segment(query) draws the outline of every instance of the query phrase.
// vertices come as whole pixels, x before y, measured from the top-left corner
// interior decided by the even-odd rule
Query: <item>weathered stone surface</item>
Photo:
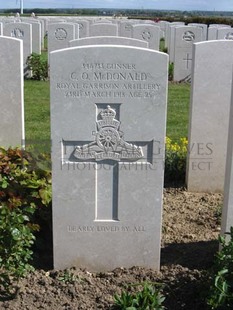
[[[116,46],[93,46],[75,47],[51,53],[51,115],[53,182],[53,221],[54,243],[54,268],[77,266],[99,271],[108,270],[121,266],[127,267],[137,265],[158,269],[160,262],[161,219],[162,205],[164,145],[165,135],[168,55],[147,49],[114,45]]]

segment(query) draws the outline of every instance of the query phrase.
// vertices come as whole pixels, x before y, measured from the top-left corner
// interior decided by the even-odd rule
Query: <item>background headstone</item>
[[[92,36],[117,36],[118,34],[118,27],[116,24],[106,23],[93,23],[95,24],[90,24],[89,29],[89,35]]]
[[[202,29],[202,41],[206,41],[207,39],[208,26],[206,24],[196,23],[190,23],[187,25],[192,27],[194,26]]]
[[[0,146],[9,147],[24,146],[25,135],[24,132],[24,108],[23,85],[24,82],[23,77],[23,41],[18,39],[0,36],[0,66],[1,70],[0,79],[0,92],[1,96],[0,103],[1,116],[0,129]]]
[[[152,25],[148,24],[140,24],[138,25],[134,25],[133,28],[133,38],[146,41],[147,43],[148,41],[148,48],[156,50],[159,50],[160,38],[160,28],[157,26]]]
[[[74,24],[66,23],[55,23],[53,24],[49,24],[48,27],[48,54],[52,51],[64,48],[67,48],[69,45],[69,41],[76,39],[76,28]]]
[[[123,37],[127,37],[131,38],[133,34],[133,26],[135,23],[129,20],[130,21],[121,21],[119,25],[119,36]]]
[[[32,52],[39,54],[41,54],[42,39],[41,36],[42,36],[41,23],[35,20],[23,20],[26,22],[31,24],[32,26]]]
[[[228,140],[227,147],[226,172],[225,176],[224,191],[224,198],[222,214],[221,231],[221,235],[223,235],[227,232],[230,232],[230,228],[233,227],[233,134],[232,136],[233,128],[233,88],[232,86],[231,104],[229,120]],[[229,234],[228,236],[228,240],[230,238]]]
[[[183,26],[184,24],[184,22],[174,22],[166,24],[165,42],[165,47],[167,47],[169,55],[169,62],[173,62],[172,58],[171,51],[174,47],[174,30],[171,34],[172,27],[177,26]]]
[[[209,24],[208,31],[208,40],[215,40],[217,39],[217,35],[218,29],[225,28],[232,28],[228,25],[218,24],[211,24],[210,26]]]
[[[75,20],[71,21],[74,22],[78,24],[79,26],[79,38],[84,38],[89,36],[89,22],[86,20],[79,20],[73,21]]]
[[[173,81],[186,81],[190,80],[191,76],[192,61],[192,57],[193,43],[197,42],[202,41],[202,29],[198,27],[184,26],[177,26],[179,27],[174,27],[175,31],[175,35],[174,58],[174,76]]]
[[[187,186],[189,191],[204,192],[223,192],[226,160],[227,142],[230,107],[233,55],[233,42],[229,40],[219,40],[217,41],[207,41],[194,44],[192,83],[190,109],[189,138],[188,136],[189,146],[187,169]]]
[[[8,36],[14,38],[21,39],[23,42],[23,51],[24,69],[24,74],[26,75],[30,74],[28,70],[27,69],[27,64],[26,66],[27,59],[32,53],[32,25],[28,23],[24,23],[19,22],[15,23],[9,23],[5,24],[3,30],[3,34],[4,36]]]

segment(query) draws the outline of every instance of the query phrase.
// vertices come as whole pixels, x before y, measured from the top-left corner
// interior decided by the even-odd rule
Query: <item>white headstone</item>
[[[167,21],[160,20],[162,21],[158,21],[157,25],[159,26],[161,30],[165,32],[166,30],[166,25],[170,23]]]
[[[223,192],[225,171],[227,142],[228,129],[230,106],[233,56],[233,42],[229,40],[219,40],[217,41],[209,41],[198,43],[194,43],[193,60],[192,88],[191,95],[189,135],[189,147],[187,168],[187,186],[189,191],[204,192]]]
[[[202,29],[198,27],[184,26],[179,26],[174,28],[175,32],[174,61],[174,76],[173,81],[179,81],[190,80],[191,76],[192,61],[192,57],[193,43],[197,42],[202,41]]]
[[[124,37],[132,38],[133,32],[133,26],[135,23],[136,22],[128,21],[122,21],[121,23],[120,21],[119,28],[119,36]]]
[[[106,23],[93,23],[95,24],[90,24],[89,29],[89,35],[92,36],[117,36],[118,34],[118,27],[116,24]]]
[[[224,198],[222,214],[221,233],[223,236],[226,232],[230,232],[230,228],[233,227],[233,134],[232,136],[233,128],[233,88],[232,86],[231,100],[231,104],[229,120],[228,140],[227,147],[226,169],[226,170],[224,186]],[[228,238],[229,240],[229,235]]]
[[[1,116],[0,129],[0,146],[9,147],[24,146],[25,135],[24,132],[24,113],[23,82],[24,84],[23,75],[23,44],[22,40],[0,36],[0,66],[1,70],[0,79],[0,92],[1,96],[0,103]]]
[[[86,20],[77,20],[76,22],[79,26],[79,38],[84,38],[89,36],[89,22]]]
[[[160,261],[161,218],[163,183],[163,167],[166,112],[168,55],[147,49],[123,46],[104,45],[77,47],[51,52],[51,117],[53,177],[53,208],[54,268],[62,268],[77,266],[99,271],[110,270],[120,266],[127,267],[138,265],[158,269]]]
[[[30,56],[32,53],[32,25],[28,23],[24,23],[18,22],[16,23],[9,23],[5,24],[3,30],[3,34],[4,36],[8,36],[14,38],[21,39],[23,42],[23,54],[24,64],[24,68],[27,68],[26,62],[29,55]]]
[[[157,26],[152,25],[148,24],[139,24],[133,26],[133,38],[146,41],[147,43],[148,41],[148,48],[156,50],[159,50],[160,38],[160,28]]]
[[[41,54],[41,44],[42,40],[41,38],[42,32],[41,27],[41,23],[35,20],[29,20],[25,19],[24,21],[31,24],[32,26],[32,52],[39,54]]]
[[[159,21],[155,24],[158,25],[160,28],[160,40],[162,37],[165,41],[166,33],[166,25],[170,23],[166,21]]]
[[[74,24],[70,23],[56,23],[52,24],[48,24],[48,54],[52,51],[65,48],[69,46],[69,41],[76,39],[76,28]]]
[[[202,41],[208,40],[207,39],[207,34],[208,26],[206,24],[196,23],[189,23],[188,26],[193,26],[198,27],[202,29]]]
[[[169,61],[172,62],[173,62],[171,54],[171,50],[174,49],[174,29],[172,32],[172,28],[175,26],[183,26],[184,24],[184,22],[171,22],[173,23],[169,23],[166,25],[165,42],[165,47],[169,48],[168,49],[169,57]]]

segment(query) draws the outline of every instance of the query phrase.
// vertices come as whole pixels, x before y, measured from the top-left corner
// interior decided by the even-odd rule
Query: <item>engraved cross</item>
[[[115,104],[114,110],[110,105],[104,104],[97,104],[97,112],[96,131],[92,133],[95,137],[94,141],[83,144],[80,141],[80,145],[76,145],[72,154],[72,158],[77,162],[93,162],[95,169],[95,221],[119,221],[118,209],[119,185],[119,171],[122,167],[132,165],[152,163],[152,155],[153,141],[134,141],[127,142],[124,140],[123,133],[120,129],[120,123],[119,119],[120,111],[120,104]]]
[[[189,64],[191,63],[188,63],[192,61],[192,58],[189,58],[190,54],[189,56],[189,53],[187,53],[186,58],[183,58],[184,61],[186,61],[186,69],[189,69]]]

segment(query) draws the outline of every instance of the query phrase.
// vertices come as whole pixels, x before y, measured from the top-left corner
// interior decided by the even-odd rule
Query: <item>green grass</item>
[[[26,148],[28,148],[32,145],[40,151],[44,149],[44,151],[50,151],[50,115],[49,92],[49,81],[40,81],[26,80],[25,83],[24,93],[25,103],[25,120],[26,142]]]
[[[182,83],[179,84],[169,83],[168,99],[167,122],[167,136],[173,140],[178,141],[182,137],[188,137],[188,125],[189,111],[190,89],[190,84]]]
[[[160,42],[159,51],[164,52],[165,44],[165,40],[164,39],[160,39]]]
[[[25,80],[25,112],[26,146],[27,148],[32,145],[39,151],[43,151],[50,152],[50,116],[49,93],[49,82],[39,81],[35,81]],[[188,131],[189,98],[190,94],[190,85],[183,83],[179,84],[169,83],[168,101],[167,124],[167,136],[173,140],[178,141],[180,137],[187,137]]]

